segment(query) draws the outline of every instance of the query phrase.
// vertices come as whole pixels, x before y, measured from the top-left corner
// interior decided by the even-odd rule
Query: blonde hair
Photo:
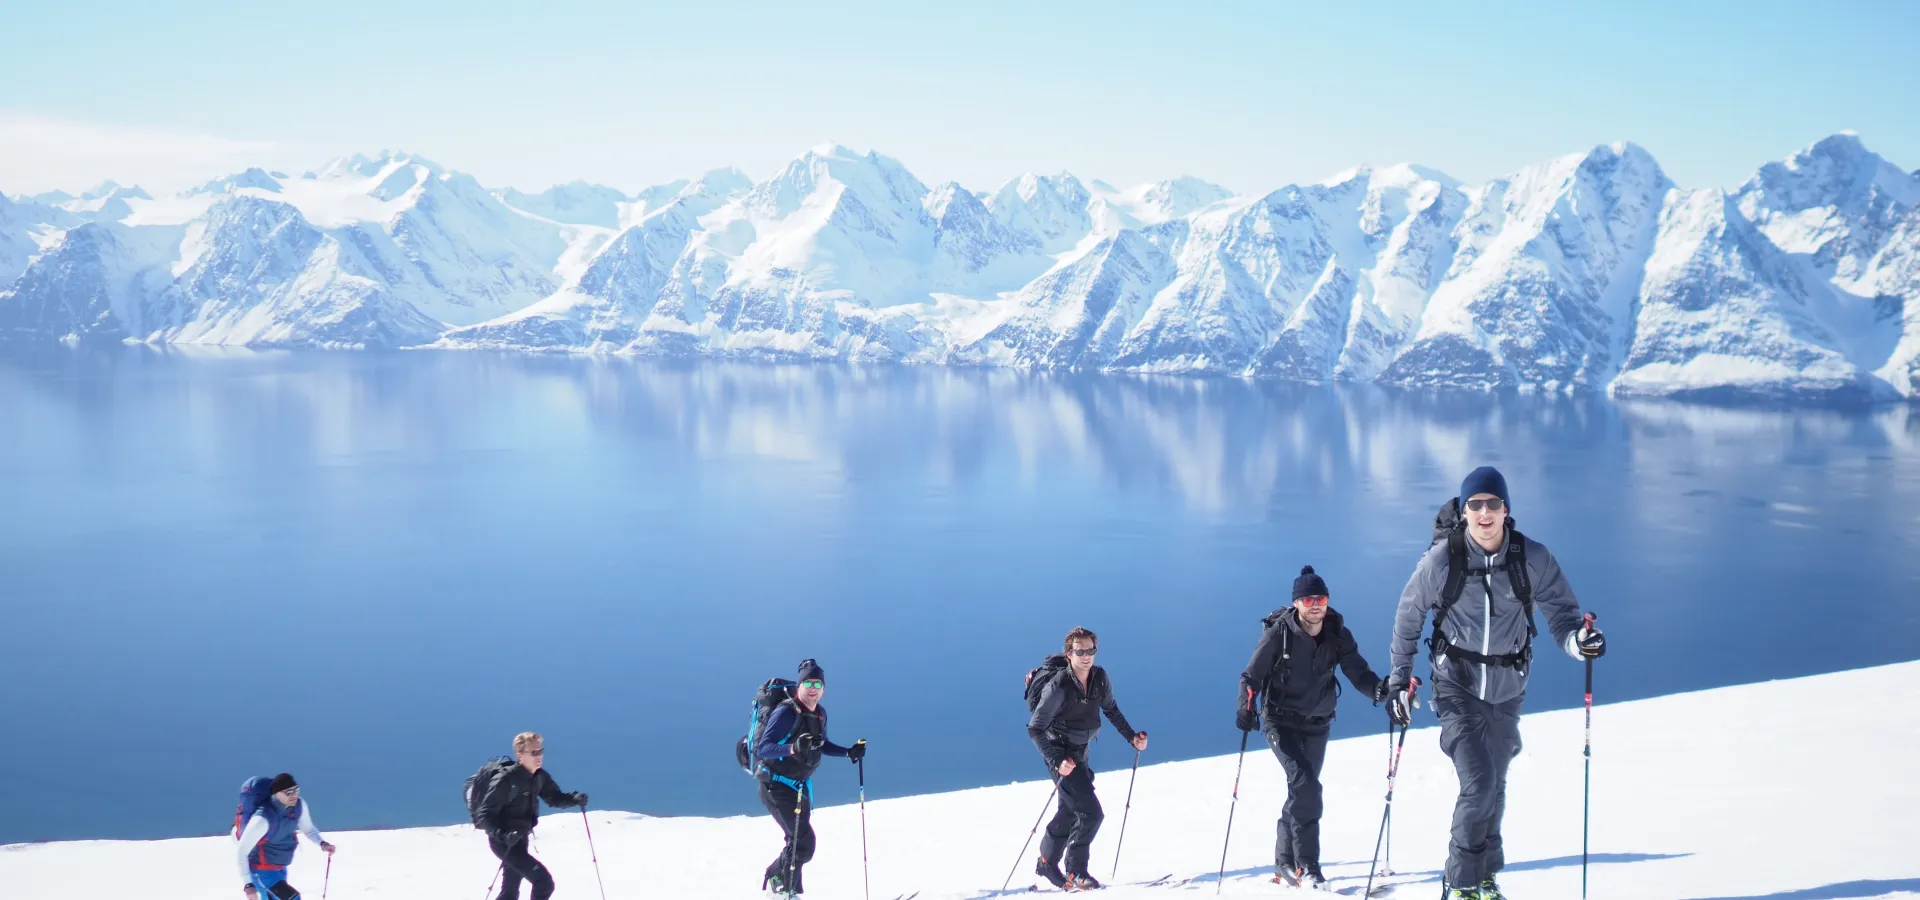
[[[543,744],[542,736],[536,732],[528,731],[516,735],[513,740],[513,749],[516,754],[524,752],[534,745]]]

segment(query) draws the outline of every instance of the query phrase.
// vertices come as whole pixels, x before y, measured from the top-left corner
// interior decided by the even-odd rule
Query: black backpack
[[[1047,657],[1040,666],[1030,670],[1025,677],[1024,690],[1027,707],[1030,713],[1036,710],[1046,685],[1070,671],[1066,654],[1054,654]]]
[[[1450,497],[1435,515],[1432,544],[1447,543],[1448,568],[1439,603],[1434,609],[1432,634],[1428,644],[1435,654],[1446,653],[1467,657],[1472,661],[1514,666],[1522,665],[1531,659],[1531,641],[1538,635],[1534,620],[1532,591],[1525,560],[1525,539],[1510,514],[1507,520],[1507,546],[1502,567],[1516,596],[1521,603],[1528,630],[1528,642],[1519,653],[1495,657],[1483,657],[1479,654],[1452,647],[1441,632],[1441,623],[1460,597],[1467,579],[1473,576],[1488,577],[1491,570],[1472,568],[1466,543],[1466,524],[1458,497]]]
[[[488,790],[517,763],[512,757],[501,756],[489,760],[480,767],[475,774],[466,779],[464,785],[464,795],[471,819],[475,827],[484,830],[487,826],[481,820],[480,805]]]
[[[752,703],[749,727],[746,733],[736,744],[736,761],[746,773],[757,776],[759,765],[755,752],[762,728],[774,709],[783,703],[793,699],[797,685],[794,681],[776,677],[768,680],[757,689]]]

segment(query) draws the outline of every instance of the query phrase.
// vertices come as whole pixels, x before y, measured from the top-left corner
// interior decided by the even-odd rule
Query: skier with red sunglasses
[[[1320,863],[1319,825],[1324,809],[1320,777],[1339,693],[1334,669],[1341,669],[1359,692],[1380,702],[1383,682],[1360,654],[1355,639],[1338,612],[1332,610],[1326,581],[1307,565],[1293,584],[1291,605],[1275,611],[1264,620],[1265,630],[1241,678],[1236,723],[1243,732],[1260,728],[1286,773],[1288,794],[1276,827],[1275,882],[1326,890]]]

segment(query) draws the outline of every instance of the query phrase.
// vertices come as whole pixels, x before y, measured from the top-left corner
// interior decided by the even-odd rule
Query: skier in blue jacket
[[[810,780],[825,755],[859,761],[865,756],[866,744],[864,738],[847,748],[833,743],[826,736],[826,710],[819,704],[825,690],[824,669],[810,657],[799,664],[793,698],[781,702],[770,714],[756,743],[755,756],[760,762],[756,772],[761,802],[781,825],[786,839],[784,849],[764,871],[762,887],[789,897],[803,893],[803,868],[815,852],[815,835],[810,822],[812,803]]]
[[[309,807],[301,798],[299,787],[291,774],[279,773],[269,784],[269,800],[237,826],[236,858],[246,900],[266,900],[261,895],[266,894],[279,900],[295,900],[300,894],[286,881],[286,869],[291,863],[301,834],[331,856],[336,847],[325,840],[313,823]]]

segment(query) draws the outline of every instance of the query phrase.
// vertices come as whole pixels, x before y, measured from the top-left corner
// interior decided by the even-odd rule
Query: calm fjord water
[[[730,758],[754,684],[814,655],[825,665],[834,738],[870,738],[869,794],[889,796],[1040,777],[1018,696],[1020,678],[1075,624],[1096,629],[1124,711],[1153,737],[1148,761],[1233,752],[1230,696],[1259,628],[1303,563],[1319,568],[1375,669],[1385,669],[1389,617],[1439,504],[1478,463],[1505,470],[1521,526],[1551,547],[1613,641],[1596,679],[1602,702],[1912,659],[1920,634],[1920,411],[1734,410],[1585,398],[1441,397],[1232,381],[917,368],[638,362],[442,353],[194,353],[117,348],[0,357],[0,727],[22,772],[0,782],[0,841],[212,833],[229,824],[233,789],[249,774],[294,771],[327,829],[461,822],[458,783],[520,729],[545,732],[550,770],[599,806],[675,815],[758,812],[751,784]],[[1549,652],[1537,663],[1530,710],[1578,705],[1580,666]],[[1382,714],[1349,690],[1335,734],[1379,733]],[[830,762],[816,781],[823,804],[852,799],[853,772]],[[1122,769],[1132,757],[1110,731],[1093,756],[1096,768]]]

